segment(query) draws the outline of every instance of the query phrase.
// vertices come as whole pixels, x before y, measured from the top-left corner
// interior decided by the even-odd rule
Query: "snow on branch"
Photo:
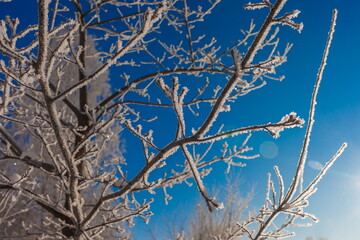
[[[301,127],[304,123],[304,120],[297,116],[296,117],[296,113],[293,112],[289,114],[284,116],[278,123],[268,123],[268,124],[252,126],[239,128],[240,129],[231,130],[221,133],[216,134],[211,136],[205,136],[198,139],[199,142],[203,142],[216,141],[224,138],[238,136],[236,135],[245,134],[251,132],[259,131],[264,130],[269,132],[271,136],[275,138],[279,137],[280,132],[287,128]]]
[[[304,140],[301,153],[298,162],[296,174],[293,182],[291,187],[287,193],[287,198],[290,199],[295,193],[298,187],[302,188],[303,170],[304,172],[305,163],[307,158],[308,150],[310,142],[310,138],[314,122],[315,109],[317,102],[316,100],[322,79],[323,72],[325,68],[329,51],[335,30],[337,14],[337,10],[333,11],[332,21],[325,48],[322,60],[318,72],[314,89],[312,94],[311,103],[308,120],[308,123]]]
[[[273,122],[263,119],[248,126],[242,126],[237,122],[232,109],[241,97],[266,86],[268,82],[284,79],[276,73],[277,67],[286,62],[291,45],[279,51],[280,41],[277,37],[282,25],[288,25],[301,31],[302,25],[294,22],[299,10],[279,15],[287,0],[265,0],[244,5],[245,9],[263,9],[270,11],[259,29],[252,21],[240,40],[235,38],[232,45],[222,46],[199,25],[214,9],[220,1],[157,0],[115,1],[88,1],[38,0],[38,24],[19,29],[21,18],[2,17],[0,24],[0,211],[5,217],[0,222],[0,235],[9,238],[16,238],[20,235],[32,238],[31,232],[35,232],[48,239],[126,239],[130,237],[129,229],[138,217],[147,223],[152,215],[152,203],[160,198],[167,202],[173,198],[176,184],[184,183],[190,186],[195,183],[208,208],[211,212],[224,207],[206,192],[206,177],[221,163],[227,167],[227,172],[234,167],[244,167],[259,154],[253,152],[249,139],[256,131],[265,131],[275,138],[286,129],[303,126],[304,120],[292,112]],[[302,209],[309,204],[307,198],[316,191],[316,185],[347,145],[342,146],[315,179],[302,191],[303,171],[312,128],[317,94],[334,30],[336,11],[311,102],[309,121],[303,147],[293,181],[287,190],[279,168],[275,167],[276,183],[269,177],[265,204],[256,215],[223,232],[229,239],[244,235],[251,239],[282,238],[290,235],[284,232],[299,217],[316,218]],[[281,212],[290,216],[278,227],[272,228],[275,219]],[[223,128],[223,117],[234,120],[234,126],[228,129]],[[16,228],[14,222],[22,222],[23,229]],[[230,136],[241,144],[230,144]]]
[[[193,159],[190,153],[186,147],[187,146],[182,146],[182,149],[184,154],[186,158],[194,178],[198,188],[201,194],[205,200],[207,205],[210,212],[212,212],[217,209],[221,209],[224,207],[223,206],[220,202],[220,204],[215,201],[215,198],[210,198],[201,179],[200,175]]]

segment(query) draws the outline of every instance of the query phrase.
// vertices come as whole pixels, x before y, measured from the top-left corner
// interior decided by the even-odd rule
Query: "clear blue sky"
[[[302,12],[296,22],[304,22],[304,29],[301,34],[288,27],[282,27],[281,33],[282,47],[288,42],[295,44],[288,56],[288,62],[276,71],[281,75],[285,75],[286,79],[281,82],[269,81],[267,86],[243,98],[231,108],[234,112],[231,118],[223,118],[226,127],[278,121],[285,114],[295,111],[303,118],[307,119],[311,95],[330,24],[332,8],[339,9],[338,21],[334,38],[320,90],[315,118],[316,119],[310,147],[309,160],[325,164],[345,140],[349,145],[345,152],[334,165],[319,185],[319,191],[310,198],[310,206],[306,209],[320,218],[320,222],[309,228],[296,228],[298,236],[293,239],[304,239],[308,236],[323,237],[332,240],[359,240],[358,229],[360,225],[360,122],[360,75],[359,71],[360,39],[360,3],[356,0],[345,0],[339,1],[331,0],[303,1],[289,0],[286,6],[287,11],[298,9]],[[256,184],[253,206],[263,203],[267,172],[273,172],[272,167],[278,165],[288,183],[294,170],[303,139],[305,128],[288,130],[282,133],[280,138],[274,140],[266,132],[254,134],[249,145],[253,146],[255,151],[264,153],[260,158],[246,162],[248,166],[239,170],[244,181],[240,187],[246,191]],[[223,0],[199,29],[210,35],[215,36],[221,44],[227,45],[241,37],[240,29],[246,29],[251,18],[255,18],[255,23],[260,24],[264,11],[244,11],[241,6],[249,1],[238,0]],[[157,226],[162,229],[164,217],[173,218],[167,213],[190,206],[200,198],[195,187],[176,186],[168,192],[175,198],[165,207],[161,199],[157,199],[153,206],[153,211],[156,215],[152,218],[149,227]],[[36,10],[32,11],[36,0],[13,0],[13,3],[2,3],[0,8],[1,18],[5,15],[18,16],[22,22],[36,23]],[[207,185],[224,183],[224,172],[227,166],[219,164],[212,177],[205,180]],[[143,240],[146,228],[140,223],[134,235]],[[307,180],[316,175],[318,171],[307,165],[305,172]],[[266,155],[266,143],[270,148],[271,156]],[[128,146],[132,145],[130,137],[127,141]],[[275,150],[270,146],[277,146]]]

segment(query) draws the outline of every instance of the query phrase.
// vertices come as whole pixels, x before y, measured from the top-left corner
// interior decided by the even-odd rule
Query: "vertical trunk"
[[[77,133],[79,134],[75,136],[75,147],[79,144],[87,133],[89,125],[89,118],[85,113],[85,109],[88,103],[87,94],[87,87],[85,86],[80,88],[78,98],[79,96],[79,108],[80,114],[78,118],[78,128],[80,129]],[[80,55],[80,61],[82,66],[86,69],[86,62],[85,64],[86,54],[85,50],[86,46],[86,30],[80,27],[79,31],[79,35],[78,46],[82,51]],[[74,237],[74,239],[80,239],[80,235],[79,229],[70,228],[66,227],[62,229],[63,234],[68,237]],[[86,152],[86,148],[84,145],[76,154],[74,159],[78,159],[84,156]],[[79,66],[78,75],[78,82],[85,78],[85,74]],[[70,195],[67,194],[65,208],[70,210]],[[79,173],[81,173],[81,162],[77,166]],[[80,19],[81,23],[83,23],[83,19]],[[81,12],[79,15],[81,16]],[[72,224],[74,223],[69,223]]]
[[[80,117],[78,119],[78,125],[81,130],[77,133],[81,134],[76,136],[75,145],[79,144],[81,141],[84,135],[86,135],[87,129],[89,124],[89,120],[87,115],[85,113],[85,107],[88,103],[87,98],[87,87],[85,86],[79,89],[79,109],[81,113]],[[86,67],[85,59],[86,57],[85,49],[86,45],[86,33],[85,29],[80,29],[79,32],[79,47],[83,49],[80,55],[80,59],[82,66]],[[78,158],[82,157],[85,153],[85,147],[83,147],[77,152],[76,157],[77,158]],[[83,72],[79,67],[79,81],[80,81],[85,78],[85,76]]]

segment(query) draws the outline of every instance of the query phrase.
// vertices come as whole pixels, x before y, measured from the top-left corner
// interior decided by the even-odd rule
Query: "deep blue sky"
[[[324,164],[345,140],[349,145],[342,157],[333,166],[320,184],[318,192],[310,198],[310,206],[306,209],[320,218],[320,222],[312,227],[295,229],[299,235],[293,239],[304,239],[308,236],[323,237],[332,240],[358,240],[358,228],[360,224],[360,152],[359,148],[360,144],[360,76],[359,72],[360,38],[360,16],[358,12],[360,4],[357,0],[344,0],[340,1],[330,0],[304,1],[288,0],[285,11],[298,9],[302,12],[296,22],[304,22],[304,29],[301,34],[285,26],[281,28],[282,47],[288,42],[295,44],[288,55],[288,62],[276,71],[281,75],[285,75],[286,79],[281,82],[269,81],[267,86],[241,99],[238,104],[233,106],[232,118],[224,118],[225,127],[237,126],[240,122],[243,126],[279,120],[285,114],[295,111],[303,118],[307,119],[311,95],[330,24],[332,9],[337,8],[339,12],[335,35],[320,90],[308,160]],[[259,158],[247,162],[247,167],[240,169],[243,183],[240,187],[244,193],[256,185],[253,206],[263,203],[267,172],[273,172],[272,167],[278,164],[287,184],[291,179],[303,139],[305,128],[288,130],[282,133],[280,139],[273,139],[266,132],[254,134],[250,142],[256,152],[262,151],[265,146],[277,146],[278,151],[269,150],[277,156],[266,157],[266,153]],[[254,18],[256,24],[260,24],[266,10],[244,11],[241,6],[249,1],[238,0],[223,0],[206,20],[198,29],[218,39],[219,43],[227,45],[241,37],[240,29],[248,28],[250,19]],[[167,207],[160,199],[155,202],[153,210],[155,214],[148,227],[163,226],[163,220],[176,210],[191,206],[199,199],[199,195],[194,187],[177,186],[169,191],[174,198]],[[13,3],[1,3],[1,19],[5,15],[18,16],[23,23],[35,24],[36,20],[35,0],[14,0]],[[211,177],[206,179],[207,186],[224,184],[224,173],[226,166],[220,164]],[[317,174],[317,170],[307,166],[304,173],[308,180]],[[142,239],[145,233],[145,227],[140,223],[134,235]]]

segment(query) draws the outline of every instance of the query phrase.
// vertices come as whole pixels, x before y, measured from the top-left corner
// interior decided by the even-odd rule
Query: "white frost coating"
[[[238,82],[237,85],[238,86],[244,89],[247,89],[251,87],[251,86],[247,81],[242,79],[238,79],[237,82]]]
[[[302,126],[304,124],[304,120],[299,117],[295,116],[298,115],[294,112],[290,112],[292,113],[286,115],[283,117],[282,117],[281,121],[276,124],[278,126],[271,126],[267,127],[267,129],[274,138],[278,138],[280,136],[280,132],[281,132],[286,128],[290,128]]]
[[[182,146],[182,149],[184,154],[186,158],[194,178],[197,185],[198,189],[203,197],[207,205],[210,212],[213,212],[214,210],[223,208],[223,205],[216,202],[215,199],[216,198],[210,198],[201,179],[201,176],[194,161],[194,160],[191,155],[186,146]]]
[[[333,11],[332,21],[325,48],[321,64],[319,68],[315,85],[314,90],[312,94],[311,104],[309,114],[308,124],[305,136],[301,153],[298,161],[297,172],[291,187],[287,194],[289,199],[293,196],[298,187],[301,189],[302,188],[303,176],[304,169],[307,157],[311,134],[314,122],[314,118],[317,101],[316,101],[318,93],[322,79],[323,72],[325,68],[327,62],[327,58],[335,30],[337,14],[337,10]]]
[[[0,22],[0,41],[3,42],[5,38],[7,41],[9,37],[8,38],[7,32],[7,28],[5,24],[5,22],[6,21],[2,20]]]
[[[192,134],[195,135],[197,131],[196,129],[192,128],[191,131]]]
[[[279,204],[283,201],[284,193],[284,183],[283,178],[278,167],[279,166],[274,166],[274,169],[276,173],[278,179],[280,191],[279,189]]]
[[[165,96],[171,99],[172,94],[171,91],[170,87],[168,87],[165,83],[163,78],[158,78],[156,81],[156,82],[160,89],[164,92]]]
[[[270,76],[286,59],[287,47],[282,55],[276,55],[278,43],[277,36],[278,30],[270,31],[272,26],[281,24],[297,26],[292,20],[300,11],[294,11],[281,17],[277,16],[286,0],[274,0],[274,6],[267,0],[245,7],[255,9],[269,6],[270,13],[259,31],[252,23],[248,31],[243,31],[244,38],[235,42],[234,46],[218,46],[214,38],[209,41],[201,34],[196,37],[191,34],[197,22],[203,21],[205,17],[219,1],[201,2],[184,7],[175,0],[164,1],[157,6],[155,1],[108,1],[104,4],[97,1],[78,1],[79,9],[89,10],[84,20],[82,13],[74,13],[72,3],[64,0],[61,5],[56,1],[52,1],[50,17],[51,27],[48,33],[46,16],[41,18],[40,26],[30,26],[22,32],[16,31],[17,20],[6,20],[1,22],[0,46],[1,70],[10,90],[0,98],[0,103],[7,102],[12,115],[1,112],[1,125],[8,134],[1,133],[0,151],[18,160],[15,164],[0,171],[0,185],[7,184],[13,188],[18,200],[15,204],[21,203],[24,197],[35,204],[44,204],[43,213],[49,209],[62,215],[59,219],[50,214],[40,218],[34,214],[24,226],[29,232],[42,229],[43,224],[55,236],[66,239],[74,237],[62,235],[64,226],[82,233],[81,238],[111,239],[115,237],[127,238],[123,224],[134,224],[136,217],[143,218],[147,223],[151,214],[149,201],[144,201],[142,192],[158,193],[157,189],[164,188],[165,201],[171,199],[165,189],[180,183],[191,185],[189,180],[194,179],[210,211],[224,207],[207,194],[203,181],[217,162],[225,163],[229,167],[244,166],[243,159],[251,159],[258,156],[250,153],[251,147],[246,146],[250,135],[238,147],[225,143],[219,157],[214,157],[217,141],[233,136],[238,140],[246,136],[237,135],[266,130],[276,137],[283,129],[302,125],[303,121],[293,113],[284,117],[278,122],[246,127],[238,126],[233,130],[213,129],[222,123],[220,112],[231,110],[230,105],[241,97],[264,86],[268,79],[278,79]],[[280,171],[276,168],[279,185],[269,180],[267,200],[258,217],[250,218],[231,229],[227,229],[223,234],[235,234],[230,238],[246,238],[258,240],[263,237],[279,239],[290,235],[282,234],[282,227],[275,227],[270,231],[260,228],[267,225],[266,219],[276,211],[297,217],[314,218],[300,209],[308,205],[305,199],[316,191],[316,186],[311,186],[297,202],[284,202],[283,189],[277,194],[274,187],[284,188]],[[123,125],[126,132],[132,132],[139,143],[127,147],[128,151],[142,151],[137,159],[124,159],[121,144]],[[164,23],[179,33],[179,39],[165,38],[158,49],[152,36],[166,33],[162,27]],[[165,132],[163,126],[151,121],[157,117],[174,122],[169,124],[170,130]],[[127,175],[128,168],[126,160],[139,164],[138,172]],[[14,168],[22,177],[19,183],[11,186],[11,174]],[[120,70],[122,76],[111,80],[119,89],[110,89],[107,79]],[[109,19],[105,11],[111,11],[113,6],[117,9],[121,19]],[[33,37],[34,41],[23,47],[15,38]],[[1,205],[5,200],[0,200],[0,215],[3,221],[8,204]],[[39,0],[41,13],[47,12],[48,1]],[[41,163],[32,173],[25,171],[29,164]],[[180,147],[184,148],[184,159],[180,155],[171,156]],[[266,60],[260,61],[255,55],[263,49],[270,49],[260,56]],[[75,19],[61,24],[60,14],[67,19]],[[130,4],[135,15],[126,16]],[[23,208],[8,211],[20,215]],[[0,82],[0,94],[6,87]],[[187,136],[186,128],[191,129],[192,135]],[[230,55],[240,50],[246,50],[242,53]],[[146,64],[147,71],[139,71]],[[283,226],[289,226],[293,223],[284,222]],[[0,221],[0,236],[3,229]],[[243,47],[253,41],[250,47]],[[16,141],[9,137],[16,136]]]
[[[287,25],[291,27],[299,32],[303,29],[303,23],[298,24],[294,22],[290,19],[295,18],[302,12],[298,10],[295,10],[291,12],[284,15],[283,17],[276,19],[276,23],[277,22],[283,25]]]
[[[249,3],[244,5],[244,8],[249,10],[253,10],[260,9],[268,6],[264,3],[260,3],[254,4],[250,2]]]
[[[231,110],[231,106],[229,105],[222,105],[221,108],[221,112],[230,112]]]

